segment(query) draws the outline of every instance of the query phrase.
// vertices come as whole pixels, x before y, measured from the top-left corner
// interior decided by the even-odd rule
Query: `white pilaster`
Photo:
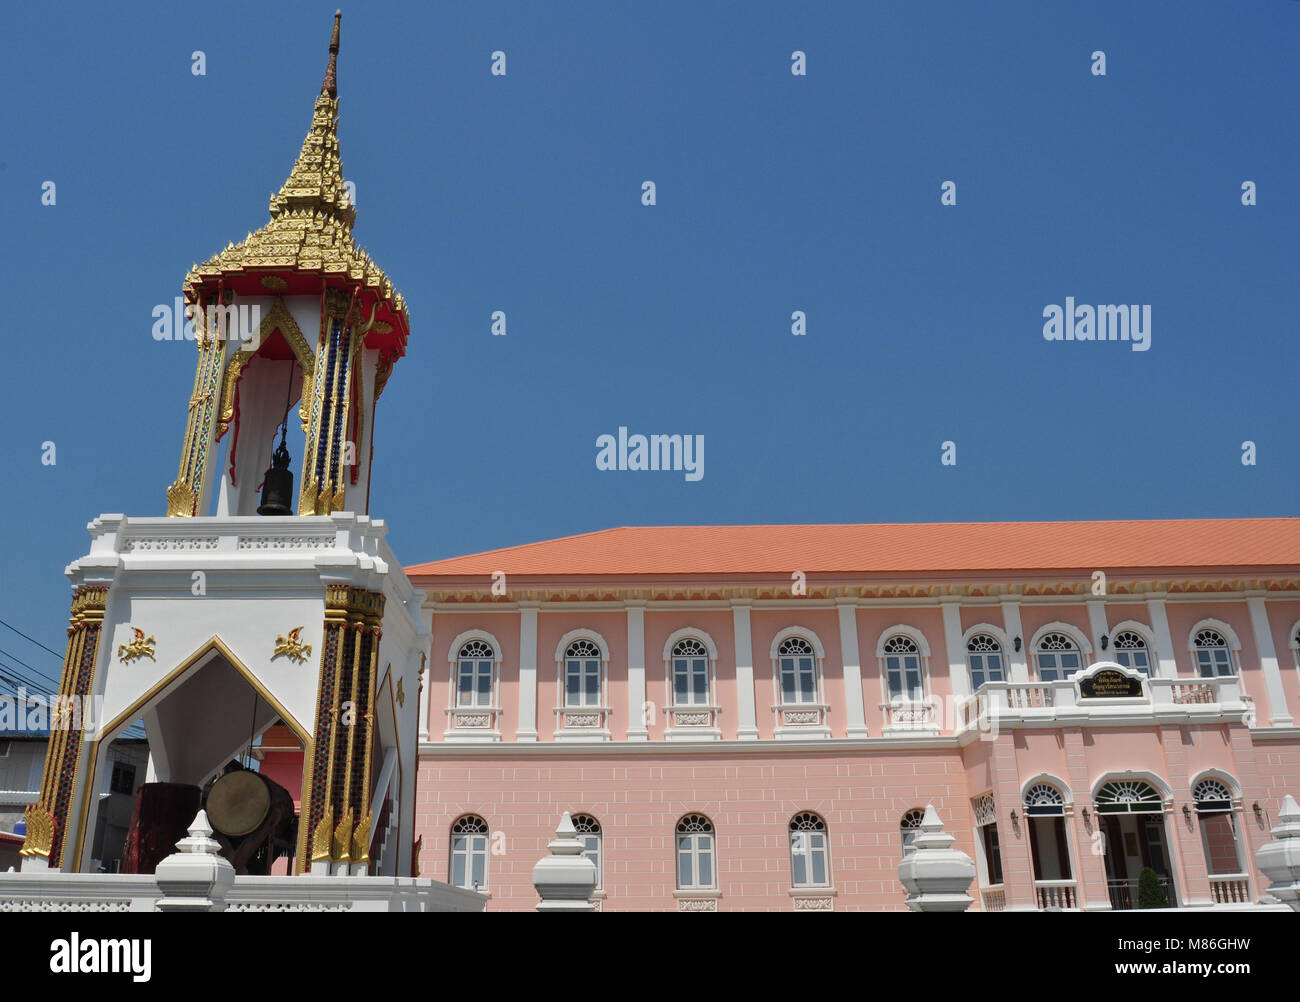
[[[1290,726],[1293,722],[1293,717],[1287,710],[1283,685],[1267,614],[1265,599],[1261,597],[1249,597],[1247,602],[1262,673],[1264,677],[1270,714],[1271,726]]]
[[[753,658],[750,625],[750,607],[746,605],[734,605],[733,612],[734,644],[736,660],[736,679],[738,694],[738,714],[739,720],[737,738],[752,740],[759,738],[756,722]]]
[[[538,611],[535,606],[520,606],[520,621],[519,713],[516,742],[537,742],[537,663]]]
[[[846,712],[846,738],[866,737],[868,733],[865,717],[861,673],[861,656],[856,619],[856,605],[851,601],[842,601],[838,606],[840,641],[843,664],[843,678]]]
[[[149,745],[149,756],[145,782],[170,782],[171,769],[166,746],[159,721],[156,706],[145,712],[142,716]]]
[[[1108,649],[1103,653],[1100,648],[1101,637],[1109,634],[1108,622],[1104,600],[1089,600],[1086,604],[1091,634],[1090,641],[1093,645],[1098,660],[1112,660],[1109,640],[1114,638],[1108,638]]]
[[[1148,599],[1147,605],[1151,625],[1158,648],[1157,652],[1159,669],[1156,677],[1172,679],[1178,676],[1174,647],[1167,616],[1165,599]]]
[[[950,681],[954,698],[963,698],[972,695],[972,690],[965,649],[962,643],[963,631],[961,626],[960,607],[957,602],[942,602],[941,606]]]
[[[646,658],[644,632],[644,607],[640,605],[628,605],[627,612],[628,715],[627,736],[628,741],[648,741],[648,731],[646,725]]]
[[[1018,602],[1001,602],[1004,621],[1004,629],[1012,648],[1006,652],[1009,661],[1010,681],[1015,682],[1026,683],[1030,682],[1027,664],[1027,649],[1030,639],[1024,637]],[[1014,644],[1017,637],[1022,638],[1022,648],[1020,652],[1015,651]]]

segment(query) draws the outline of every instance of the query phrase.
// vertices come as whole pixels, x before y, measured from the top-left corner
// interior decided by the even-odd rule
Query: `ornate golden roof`
[[[352,229],[357,214],[343,181],[337,132],[338,106],[336,70],[341,14],[336,12],[327,71],[313,114],[311,126],[287,180],[270,201],[270,222],[237,244],[232,244],[203,264],[192,267],[183,284],[188,298],[208,279],[249,272],[315,274],[361,284],[373,290],[409,323],[403,298],[379,266],[353,242]]]

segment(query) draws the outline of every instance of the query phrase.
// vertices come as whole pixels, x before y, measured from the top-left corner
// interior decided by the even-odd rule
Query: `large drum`
[[[296,820],[292,796],[279,784],[257,772],[236,767],[217,778],[208,788],[204,806],[222,852],[240,874],[268,874],[273,861],[281,856],[291,856],[296,838]]]
[[[217,779],[208,792],[206,809],[209,821],[215,830],[231,838],[246,836],[260,827],[270,810],[272,795],[266,779],[256,772],[248,770],[239,770],[226,773]]]

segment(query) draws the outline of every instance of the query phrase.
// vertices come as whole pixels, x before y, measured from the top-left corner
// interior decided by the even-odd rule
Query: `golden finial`
[[[340,45],[340,32],[341,10],[336,10],[332,35],[329,50],[330,55],[321,92],[332,98],[337,98],[337,57]]]

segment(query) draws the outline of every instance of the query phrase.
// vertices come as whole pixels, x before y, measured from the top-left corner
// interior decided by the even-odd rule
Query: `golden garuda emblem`
[[[279,634],[276,639],[276,645],[271,660],[285,656],[301,664],[310,656],[312,649],[311,644],[305,644],[300,641],[300,635],[303,628],[300,626],[289,631],[287,636]]]
[[[156,640],[154,636],[146,636],[143,630],[132,627],[133,638],[129,644],[120,644],[118,648],[118,657],[120,662],[124,664],[143,657],[147,657],[151,660],[155,660],[155,648]]]

